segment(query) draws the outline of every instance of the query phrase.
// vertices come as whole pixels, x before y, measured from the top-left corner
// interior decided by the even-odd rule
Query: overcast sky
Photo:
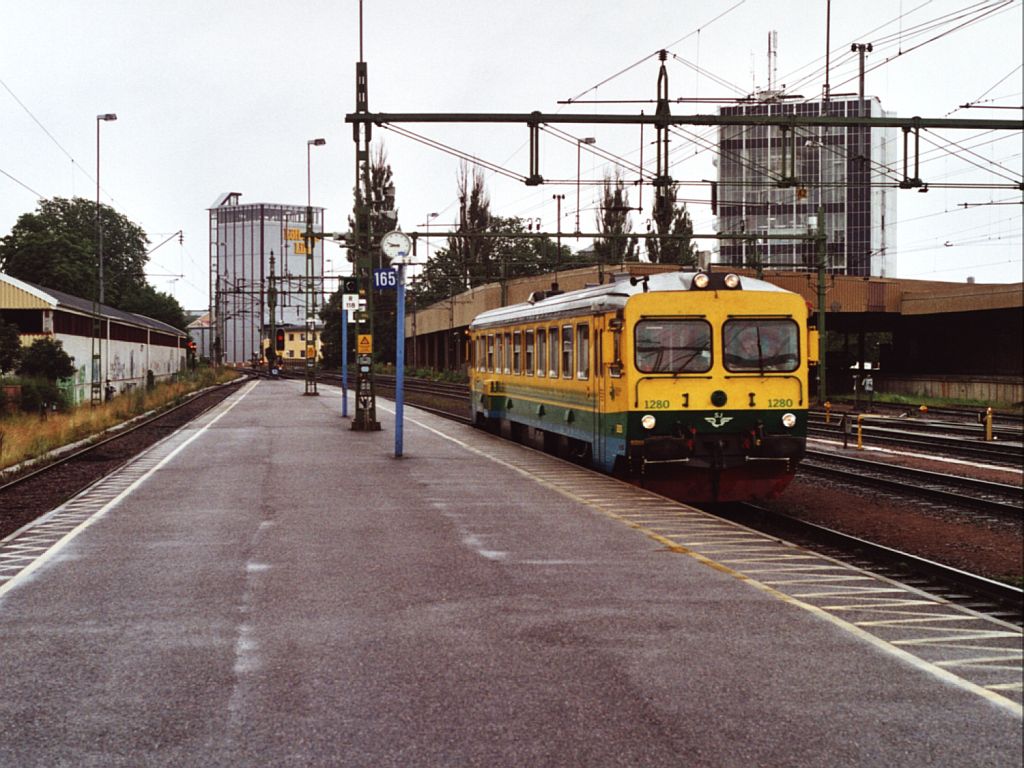
[[[42,197],[96,196],[96,114],[114,112],[119,120],[101,125],[101,198],[144,228],[153,248],[181,229],[185,242],[173,239],[151,255],[150,281],[191,309],[207,306],[208,208],[221,192],[241,192],[243,202],[306,203],[307,140],[323,136],[328,144],[312,149],[312,203],[327,207],[327,230],[344,231],[352,201],[355,144],[344,116],[355,109],[355,62],[360,58],[358,0],[308,0],[302,4],[249,0],[0,0],[0,237]],[[655,99],[659,49],[669,49],[669,98],[737,97],[768,85],[767,34],[778,30],[777,86],[810,98],[822,92],[826,46],[826,0],[734,0],[609,2],[605,0],[448,0],[444,4],[405,0],[364,0],[364,53],[369,69],[369,106],[373,112],[478,112],[651,113],[654,104],[558,104],[569,99],[618,101]],[[831,0],[832,93],[857,91],[857,66],[849,44],[872,42],[866,91],[899,116],[1020,119],[1022,102],[1022,0]],[[1010,189],[972,188],[898,193],[897,277],[951,281],[1012,282],[1021,281],[1022,195]],[[374,139],[383,141],[394,171],[401,228],[420,231],[431,212],[434,230],[457,221],[456,182],[459,159],[388,130],[374,128]],[[1021,181],[1022,143],[1020,132],[940,131],[923,137],[921,175],[926,182],[1012,186]],[[540,143],[541,174],[560,183],[528,188],[496,172],[486,176],[494,214],[537,219],[548,232],[558,225],[553,194],[562,194],[562,232],[573,231],[576,217],[576,143],[545,133]],[[405,125],[414,131],[524,177],[529,170],[528,135],[525,126]],[[672,177],[683,182],[714,178],[713,151],[677,136],[672,145]],[[560,125],[576,138],[595,137],[599,149],[638,162],[640,130]],[[581,230],[594,229],[594,184],[610,166],[585,152],[582,159]],[[714,231],[706,185],[682,187],[697,232]],[[714,104],[679,103],[673,114],[714,113]],[[328,247],[329,271],[349,271],[341,249]],[[634,227],[644,229],[653,196],[647,187]],[[647,129],[644,161],[653,171],[652,130]],[[940,148],[951,140],[963,147],[959,158]],[[694,136],[713,138],[713,131],[693,129]]]

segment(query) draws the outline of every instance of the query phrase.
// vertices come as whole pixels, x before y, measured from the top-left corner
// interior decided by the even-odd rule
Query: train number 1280
[[[792,407],[793,403],[792,399],[774,398],[769,399],[768,408],[787,408]]]
[[[645,400],[644,409],[670,409],[670,400],[664,400],[656,399],[654,400]]]

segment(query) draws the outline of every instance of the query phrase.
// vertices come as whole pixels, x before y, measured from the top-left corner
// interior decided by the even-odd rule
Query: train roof
[[[632,278],[629,274],[614,274],[612,282],[563,293],[551,294],[534,294],[530,301],[486,311],[476,316],[470,324],[470,329],[476,329],[504,325],[516,322],[543,321],[550,318],[574,315],[582,312],[605,312],[623,308],[631,296],[648,292],[691,291],[696,272],[667,272]],[[739,288],[725,290],[737,290],[792,293],[765,281],[739,275]]]

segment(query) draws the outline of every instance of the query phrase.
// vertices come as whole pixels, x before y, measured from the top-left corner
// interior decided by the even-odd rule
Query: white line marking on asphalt
[[[157,471],[171,461],[174,457],[228,413],[250,392],[257,382],[252,382],[239,393],[239,397],[229,404],[222,412],[184,441],[166,456],[109,501],[55,542],[52,546],[12,578],[0,585],[0,598],[28,578],[33,573],[40,568],[82,532],[101,518],[110,510],[116,506],[147,480]]]

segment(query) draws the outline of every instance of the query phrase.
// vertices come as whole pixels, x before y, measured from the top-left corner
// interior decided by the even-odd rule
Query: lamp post
[[[322,146],[326,144],[326,140],[323,138],[317,138],[307,141],[307,206],[311,206],[311,175],[310,171],[311,167],[310,154],[310,148],[313,146]]]
[[[425,261],[429,261],[430,255],[430,240],[429,235],[431,222],[439,216],[439,212],[431,212],[426,215],[425,219],[425,224],[427,236],[426,239],[426,252]]]
[[[577,138],[577,200],[575,222],[575,232],[578,237],[580,231],[580,172],[581,144],[593,145],[596,141],[595,137]]]
[[[551,197],[556,201],[557,207],[557,235],[555,261],[555,279],[552,285],[552,290],[558,290],[557,277],[558,267],[560,260],[561,222],[561,204],[565,197],[565,194],[555,194]]]
[[[103,372],[102,359],[102,336],[103,332],[102,307],[105,300],[103,250],[103,231],[101,221],[100,178],[100,122],[117,120],[115,113],[104,113],[96,116],[96,218],[98,278],[96,310],[94,320],[94,339],[92,355],[91,401],[94,406],[103,400],[102,389]]]
[[[315,241],[313,227],[313,210],[311,204],[311,169],[310,150],[312,146],[323,146],[327,142],[322,138],[307,140],[307,196],[305,241],[306,253],[307,298],[306,305],[306,377],[305,395],[318,395],[315,372],[317,355],[315,314],[316,310],[315,275],[314,253],[315,249]]]

